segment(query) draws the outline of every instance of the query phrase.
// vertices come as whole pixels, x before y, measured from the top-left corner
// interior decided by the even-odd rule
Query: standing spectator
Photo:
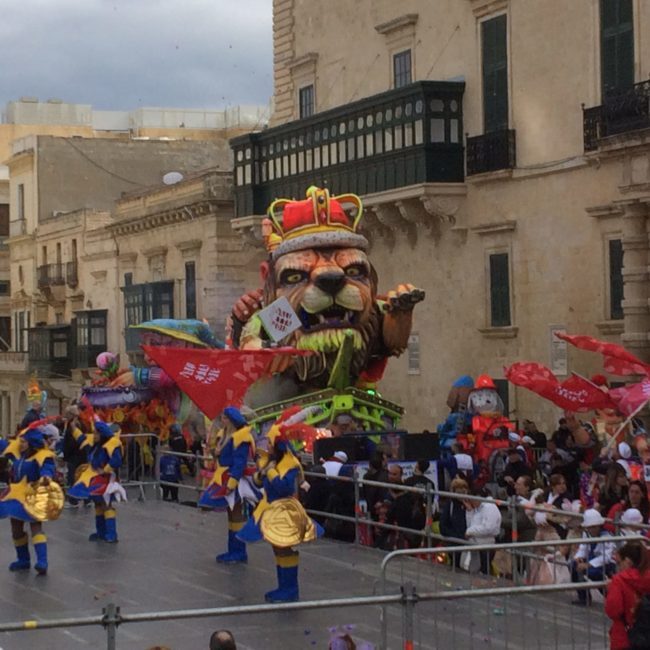
[[[614,520],[618,519],[625,512],[631,509],[636,509],[641,515],[642,521],[637,523],[648,524],[650,513],[650,504],[648,498],[646,483],[639,481],[631,481],[629,484],[626,499],[613,505],[607,513],[606,518]],[[611,533],[615,533],[615,525],[609,523],[604,527]]]
[[[567,449],[567,442],[568,438],[572,437],[571,431],[567,423],[567,419],[564,417],[559,419],[559,424],[558,428],[552,435],[551,439],[559,449]]]
[[[209,650],[236,650],[237,647],[235,641],[233,634],[227,630],[217,630],[211,636],[210,641]]]
[[[572,582],[601,581],[612,575],[615,569],[613,554],[615,550],[615,544],[605,542],[595,543],[586,541],[579,546],[572,562]],[[587,540],[610,535],[602,529],[606,521],[596,509],[589,509],[584,514],[582,525],[583,531],[583,539]],[[583,606],[591,603],[591,595],[586,589],[577,589],[578,599],[571,604]]]
[[[645,595],[650,594],[650,560],[649,553],[640,542],[629,542],[617,551],[618,561],[618,572],[612,579],[608,587],[605,603],[605,612],[612,622],[609,634],[611,650],[630,650],[634,648],[641,650],[642,646],[636,645],[632,647],[628,632],[637,624],[644,624],[650,641],[650,621],[639,621],[638,612],[640,599]]]
[[[79,410],[77,406],[73,404],[66,407],[63,416],[63,443],[62,447],[63,457],[67,467],[67,487],[70,488],[75,482],[75,475],[78,467],[86,462],[86,451],[90,448],[90,444],[85,435],[79,417]],[[78,506],[78,500],[72,497],[67,497],[71,506]]]
[[[413,475],[404,480],[404,484],[413,487],[421,487],[426,489],[426,485],[430,485],[431,489],[435,491],[435,486],[432,480],[426,476],[426,472],[430,469],[430,462],[427,460],[418,460],[413,470]]]
[[[521,476],[532,476],[531,470],[523,459],[518,448],[512,447],[507,450],[507,463],[504,472],[498,480],[499,487],[505,487],[508,495],[512,497],[515,493],[515,481]]]
[[[524,506],[531,505],[531,498],[532,480],[529,475],[524,474],[518,477],[514,484],[514,491],[517,506],[522,506],[516,508],[517,536],[516,540],[512,539],[512,515],[510,512],[503,520],[503,524],[506,541],[513,541],[526,542],[534,540],[537,530],[535,523],[527,513]]]
[[[467,527],[466,510],[464,503],[461,499],[449,499],[443,506],[440,517],[440,531],[443,536],[460,540],[464,540]],[[470,492],[468,483],[462,477],[457,477],[451,482],[450,489],[453,493],[466,495]],[[454,565],[458,568],[460,567],[460,553],[454,553],[453,556]]]
[[[523,427],[524,435],[530,437],[533,441],[533,446],[540,449],[542,448],[546,448],[547,444],[547,437],[545,433],[539,431],[535,423],[529,420],[523,420]]]
[[[19,426],[19,430],[25,429],[31,424],[43,418],[42,409],[43,406],[40,396],[39,399],[35,399],[30,402],[30,407],[24,416]]]
[[[617,504],[624,503],[627,497],[628,485],[628,479],[624,468],[619,463],[613,463],[607,468],[604,486],[600,493],[598,508],[601,512],[606,514],[610,512],[611,508]]]
[[[385,500],[386,496],[386,489],[382,487],[371,485],[363,485],[363,494],[368,506],[368,511],[374,520],[378,520],[379,514],[379,509]],[[381,483],[387,483],[388,477],[385,461],[385,454],[378,449],[371,459],[369,464],[369,468],[363,479]]]
[[[180,457],[174,455],[162,453],[160,460],[160,480],[165,483],[172,483],[179,484],[182,480]],[[179,488],[171,485],[162,485],[163,501],[169,501],[178,502],[178,496]]]
[[[500,532],[502,519],[501,514],[496,504],[488,501],[478,501],[466,499],[464,503],[466,511],[466,519],[467,525],[465,536],[472,544],[493,544]],[[490,564],[494,553],[489,551],[479,551],[480,563],[480,572],[488,576],[490,572]]]

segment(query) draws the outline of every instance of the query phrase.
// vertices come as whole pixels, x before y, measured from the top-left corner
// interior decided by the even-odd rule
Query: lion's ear
[[[260,264],[260,274],[263,282],[266,282],[269,276],[270,272],[270,267],[269,262],[265,261]]]

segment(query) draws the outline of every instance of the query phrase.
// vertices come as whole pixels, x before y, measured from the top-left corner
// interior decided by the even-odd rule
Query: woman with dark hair
[[[627,491],[627,496],[625,500],[617,503],[611,507],[607,515],[608,519],[616,520],[626,511],[630,509],[636,509],[641,513],[642,519],[642,523],[648,524],[650,515],[650,503],[645,482],[636,480],[630,482]],[[612,524],[608,524],[604,527],[610,532],[615,532],[615,526]]]
[[[619,463],[612,463],[607,469],[604,487],[599,496],[599,510],[605,517],[614,505],[624,502],[627,496],[628,480],[625,470]]]
[[[636,621],[639,602],[643,596],[650,593],[650,558],[649,553],[642,543],[635,541],[626,543],[623,547],[618,550],[618,572],[612,579],[607,590],[605,605],[605,612],[612,621],[612,625],[609,633],[612,650],[641,650],[640,646],[631,644],[628,633]]]

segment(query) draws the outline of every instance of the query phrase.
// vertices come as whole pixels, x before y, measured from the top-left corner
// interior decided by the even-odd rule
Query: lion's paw
[[[424,300],[425,296],[425,292],[410,284],[400,284],[396,289],[388,292],[384,308],[386,312],[412,311],[416,304]]]

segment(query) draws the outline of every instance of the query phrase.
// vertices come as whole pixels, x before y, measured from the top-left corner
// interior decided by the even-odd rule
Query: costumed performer
[[[216,467],[210,483],[199,499],[198,506],[218,510],[227,509],[228,519],[228,551],[216,556],[216,562],[230,564],[247,562],[246,544],[235,536],[242,529],[247,519],[245,508],[246,503],[254,506],[260,499],[261,493],[253,483],[252,478],[255,469],[247,470],[248,460],[255,457],[255,443],[246,419],[237,408],[230,406],[225,409],[222,416],[223,429],[217,434],[216,459]]]
[[[25,430],[17,439],[10,441],[2,441],[1,450],[2,455],[12,461],[9,486],[0,499],[0,518],[10,517],[12,536],[18,558],[8,566],[11,571],[29,570],[31,561],[28,544],[28,537],[24,529],[24,523],[29,522],[36,558],[35,569],[39,575],[46,575],[48,567],[47,539],[42,529],[42,522],[58,518],[64,503],[63,491],[53,480],[55,472],[55,457],[52,451],[46,448],[43,433],[38,427]]]
[[[93,443],[88,452],[88,464],[80,466],[78,479],[68,492],[68,496],[77,499],[87,500],[91,499],[95,505],[95,515],[96,531],[89,536],[89,541],[104,541],[115,544],[118,540],[116,526],[116,511],[113,504],[117,501],[126,500],[126,493],[118,480],[118,473],[123,460],[121,443],[118,432],[114,431],[109,425],[102,421],[94,421]]]
[[[299,553],[293,547],[303,542],[312,541],[323,534],[323,529],[309,517],[297,497],[298,487],[305,480],[300,463],[293,453],[288,437],[287,426],[276,422],[266,434],[271,451],[258,450],[257,461],[258,470],[254,478],[256,484],[263,487],[264,495],[250,518],[236,537],[245,542],[255,542],[264,539],[272,545],[275,557],[278,583],[278,588],[265,594],[265,600],[269,602],[287,602],[299,600],[298,570],[299,562]]]

